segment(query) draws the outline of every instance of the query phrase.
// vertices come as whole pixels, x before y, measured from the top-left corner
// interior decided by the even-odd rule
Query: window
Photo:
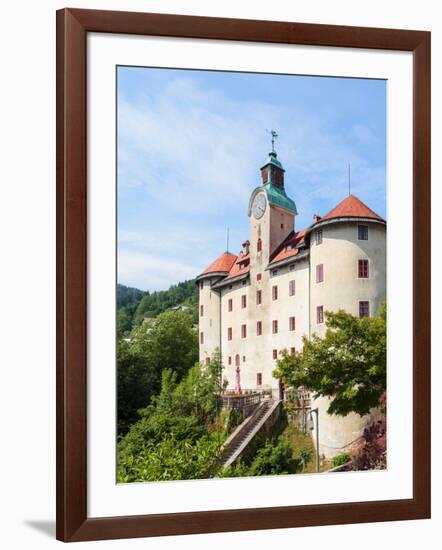
[[[262,279],[262,275],[261,273],[257,273],[256,277],[257,281],[260,281]]]
[[[291,317],[289,317],[289,329],[290,331],[294,331],[295,329],[295,317],[293,316]]]
[[[242,324],[244,325],[241,325],[241,336],[242,338],[246,338],[247,334],[247,329],[246,324]]]
[[[316,283],[318,283],[323,282],[324,278],[324,273],[323,264],[318,264],[316,267]]]
[[[278,322],[277,320],[273,320],[272,323],[272,331],[274,334],[278,333]]]
[[[315,231],[315,243],[316,245],[320,245],[322,243],[323,239],[323,233],[322,229],[319,229]]]
[[[261,238],[258,238],[257,243],[257,252],[261,252],[262,250],[262,242]]]
[[[242,356],[242,361],[245,362],[246,361],[246,357],[244,356]]]
[[[280,226],[282,230],[283,228],[284,230],[284,225],[282,222]]]
[[[228,301],[228,310],[230,313],[233,309],[233,301],[234,300],[230,299]]]
[[[200,332],[200,343],[201,345],[204,344],[204,333],[202,332]]]
[[[359,317],[361,318],[368,317],[370,316],[369,309],[369,302],[367,301],[360,301],[359,304]]]
[[[247,282],[248,281],[244,280],[242,282],[242,286],[245,286]]]
[[[262,321],[257,321],[257,336],[262,335]]]
[[[289,271],[294,271],[295,269],[295,264],[290,264],[289,267]]]
[[[317,306],[317,324],[320,324],[324,322],[324,315],[323,306]]]
[[[233,285],[229,285],[229,286],[230,291],[233,287]]]
[[[368,225],[358,225],[358,240],[368,240]]]
[[[273,300],[277,300],[278,298],[278,289],[277,285],[276,285],[272,287],[272,298]]]
[[[202,305],[200,305],[200,316],[203,317],[204,315],[204,306]]]
[[[232,340],[232,329],[230,326],[227,330],[227,338],[228,340]]]
[[[292,244],[288,244],[285,248],[286,251],[288,251],[292,250],[293,246]]]
[[[293,355],[296,351],[295,347],[291,347],[290,350],[290,354],[291,354]]]
[[[277,359],[278,353],[277,349],[273,349],[272,356],[274,360]]]
[[[232,363],[232,358],[230,355],[228,358],[228,364],[231,365]]]
[[[242,263],[240,263],[240,270],[244,269],[246,265],[246,263],[244,262]]]
[[[242,308],[246,308],[247,303],[247,299],[246,295],[242,295],[241,298],[241,306]]]
[[[262,303],[262,292],[261,290],[257,290],[256,293],[256,304],[259,305]]]
[[[262,373],[257,373],[256,382],[257,385],[262,385]]]
[[[369,274],[369,263],[367,259],[360,259],[358,262],[358,277],[361,278],[368,278]]]
[[[204,283],[202,280],[200,283],[200,289],[203,289],[204,285]]]
[[[205,364],[208,365],[210,364],[210,359],[208,356],[205,360]]]
[[[294,296],[295,294],[295,280],[290,280],[289,283],[289,296]]]
[[[276,276],[278,272],[278,270],[274,269],[276,270],[272,270],[271,274],[273,275],[271,276]]]

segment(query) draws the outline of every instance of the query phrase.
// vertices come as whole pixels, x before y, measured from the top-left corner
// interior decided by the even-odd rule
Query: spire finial
[[[274,149],[274,144],[275,140],[278,136],[277,132],[273,129],[271,130],[266,130],[271,136],[272,149],[272,153],[276,154],[275,147]]]

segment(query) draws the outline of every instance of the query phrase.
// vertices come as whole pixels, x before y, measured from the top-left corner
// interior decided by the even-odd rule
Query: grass
[[[316,473],[316,452],[310,432],[305,434],[297,428],[294,423],[289,422],[287,426],[284,430],[281,435],[284,439],[288,440],[292,449],[293,454],[292,455],[294,459],[299,459],[300,455],[303,450],[309,450],[311,453],[311,459],[302,473]],[[323,472],[328,470],[333,467],[332,462],[321,457],[320,464],[320,471]],[[296,473],[295,471],[290,473]]]

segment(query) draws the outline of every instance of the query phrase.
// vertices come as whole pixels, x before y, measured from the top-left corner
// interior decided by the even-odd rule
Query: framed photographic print
[[[430,513],[430,40],[428,32],[152,14],[68,9],[57,11],[57,539],[72,541],[428,518]]]

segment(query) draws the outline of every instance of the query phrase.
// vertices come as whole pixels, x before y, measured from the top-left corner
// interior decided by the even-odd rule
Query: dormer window
[[[286,247],[286,251],[289,251],[293,249],[293,245],[292,244],[288,244]]]

